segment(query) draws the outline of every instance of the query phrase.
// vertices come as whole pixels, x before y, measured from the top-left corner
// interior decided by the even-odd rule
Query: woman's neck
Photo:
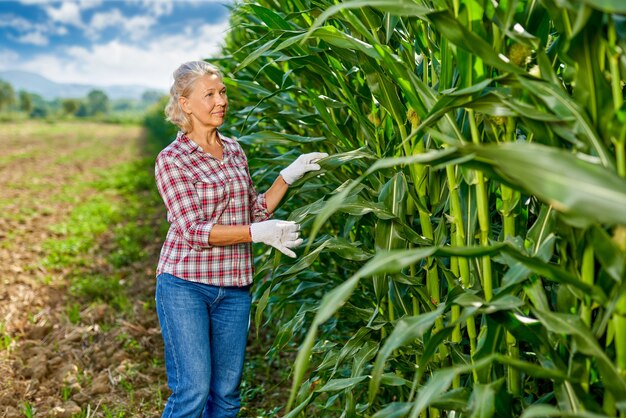
[[[201,146],[208,146],[210,147],[221,143],[219,137],[217,129],[209,129],[205,130],[193,130],[187,133],[186,136]]]

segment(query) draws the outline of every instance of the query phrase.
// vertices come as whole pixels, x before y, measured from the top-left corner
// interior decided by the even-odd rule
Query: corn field
[[[401,417],[626,417],[626,108],[623,101],[626,72],[626,2],[619,0],[257,0],[234,5],[229,36],[217,64],[225,70],[232,110],[228,128],[245,146],[257,185],[272,181],[280,169],[302,152],[325,151],[332,155],[321,161],[322,170],[295,184],[276,216],[301,222],[306,240],[295,261],[257,248],[256,323],[277,328],[277,337],[269,355],[294,344],[300,349],[293,365],[291,397],[283,412],[286,416]]]

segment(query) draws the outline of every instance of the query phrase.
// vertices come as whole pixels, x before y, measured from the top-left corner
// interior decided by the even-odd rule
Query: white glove
[[[261,222],[250,224],[250,231],[252,242],[259,243],[264,243],[273,247],[290,257],[295,258],[296,254],[289,249],[299,246],[304,240],[298,238],[300,225],[292,221],[276,220],[269,220]]]
[[[320,165],[315,163],[320,159],[328,156],[328,153],[316,152],[305,154],[301,155],[287,167],[280,171],[280,174],[288,185],[292,184],[303,176],[307,172],[320,170]]]

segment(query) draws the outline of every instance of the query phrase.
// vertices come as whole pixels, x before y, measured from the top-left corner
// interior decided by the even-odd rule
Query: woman
[[[202,61],[184,63],[175,71],[166,112],[167,118],[181,129],[175,140],[157,155],[155,171],[157,186],[166,206],[171,225],[162,248],[157,270],[157,311],[164,341],[167,378],[172,391],[162,417],[236,417],[240,406],[239,390],[248,330],[253,272],[251,242],[265,243],[292,257],[296,256],[292,249],[301,244],[298,223],[269,219],[291,184],[307,172],[320,169],[316,161],[328,155],[324,153],[303,154],[284,170],[265,194],[258,194],[251,181],[244,152],[236,141],[221,134],[218,129],[223,123],[229,105],[220,71],[214,66]]]

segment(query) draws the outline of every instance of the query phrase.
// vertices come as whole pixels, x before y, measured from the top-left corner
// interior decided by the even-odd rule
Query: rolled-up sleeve
[[[184,241],[192,248],[196,250],[209,247],[209,237],[212,229],[215,224],[215,220],[208,217],[203,209],[193,178],[189,172],[177,162],[175,157],[161,154],[157,158],[155,166],[155,177],[158,190],[167,208],[169,220],[179,232]]]

